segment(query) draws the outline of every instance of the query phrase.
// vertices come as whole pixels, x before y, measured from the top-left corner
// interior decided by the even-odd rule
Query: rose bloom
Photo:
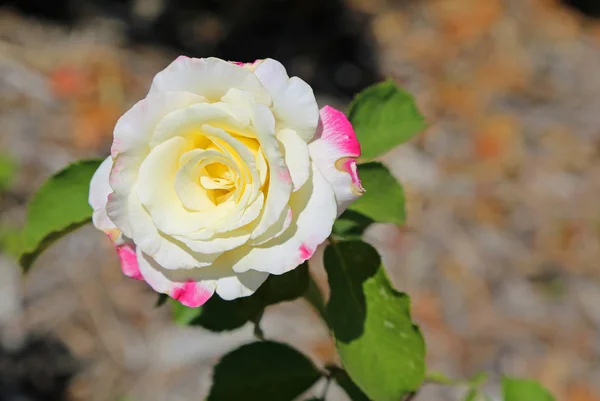
[[[103,162],[92,178],[89,198],[95,226],[107,234],[115,245],[125,275],[145,281],[157,292],[166,294],[189,307],[201,306],[216,292],[221,298],[229,300],[253,294],[269,275],[286,273],[311,257],[317,246],[327,239],[337,216],[363,192],[354,159],[360,155],[360,147],[350,123],[342,112],[328,106],[319,110],[311,87],[301,79],[289,76],[281,63],[269,58],[246,64],[228,62],[215,58],[197,59],[182,56],[156,75],[147,96],[123,115],[116,124],[110,156]]]

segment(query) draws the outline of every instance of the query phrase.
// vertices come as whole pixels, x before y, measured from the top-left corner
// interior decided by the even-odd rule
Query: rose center
[[[206,191],[208,196],[215,205],[218,205],[227,201],[232,196],[236,186],[235,181],[235,175],[227,165],[219,162],[207,164],[201,171],[198,178],[198,182]]]
[[[199,182],[205,189],[210,190],[220,189],[223,190],[228,190],[234,187],[235,185],[233,181],[233,175],[230,169],[222,163],[216,163],[208,164],[200,173]]]

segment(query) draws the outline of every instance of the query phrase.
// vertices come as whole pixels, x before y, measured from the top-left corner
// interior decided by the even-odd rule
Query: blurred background
[[[425,133],[381,158],[405,185],[409,217],[406,227],[373,226],[366,236],[380,250],[396,287],[411,294],[414,318],[421,324],[428,344],[428,368],[456,377],[470,377],[481,371],[491,374],[485,389],[493,400],[500,400],[498,378],[501,373],[536,378],[564,401],[600,401],[600,19],[600,3],[595,0],[69,0],[0,0],[0,238],[23,222],[25,203],[45,179],[74,159],[107,155],[116,118],[146,93],[153,75],[180,54],[246,61],[267,57],[279,59],[295,74],[312,84],[319,102],[344,109],[355,92],[388,76],[413,93],[430,126]],[[9,243],[0,252],[0,401],[76,400],[95,401],[199,401],[210,386],[211,366],[228,350],[252,340],[252,327],[220,335],[170,323],[170,307],[153,308],[157,296],[141,282],[123,278],[109,240],[89,226],[51,246],[24,279],[9,255]],[[336,360],[334,348],[316,314],[303,300],[268,308],[263,326],[267,337],[295,344],[321,365]],[[426,385],[414,401],[462,401],[465,389]],[[345,395],[333,384],[330,400],[346,400]],[[311,267],[322,284],[327,281],[317,261]]]

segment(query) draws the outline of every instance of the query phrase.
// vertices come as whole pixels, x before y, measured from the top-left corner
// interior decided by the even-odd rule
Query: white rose
[[[94,212],[94,225],[106,233],[116,246],[125,275],[147,281],[155,291],[166,294],[191,307],[202,305],[215,293],[227,300],[250,295],[272,274],[281,274],[293,269],[312,256],[317,246],[327,239],[337,216],[363,191],[357,174],[355,160],[360,154],[360,147],[351,125],[342,112],[326,106],[319,112],[311,86],[296,77],[289,78],[282,64],[272,59],[260,60],[250,64],[232,63],[215,58],[199,59],[180,57],[155,77],[148,95],[122,116],[115,127],[111,156],[104,161],[92,179],[89,200]]]

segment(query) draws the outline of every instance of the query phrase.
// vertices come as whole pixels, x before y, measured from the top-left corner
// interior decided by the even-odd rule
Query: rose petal
[[[277,222],[285,211],[289,201],[292,190],[292,179],[289,170],[286,165],[275,136],[275,122],[271,111],[263,105],[257,104],[255,109],[254,122],[256,133],[269,166],[269,181],[268,194],[258,224],[252,233],[251,239],[256,238],[264,234],[271,226]]]
[[[355,158],[360,156],[360,145],[351,124],[342,112],[326,105],[321,111],[321,123],[314,139],[308,146],[311,158],[318,168],[333,187],[338,206],[338,216],[342,213],[350,203],[360,196],[364,192],[358,176]]]
[[[112,189],[109,184],[109,176],[113,163],[112,159],[109,155],[101,164],[94,174],[90,182],[90,189],[88,201],[93,211],[92,220],[95,227],[109,235],[114,235],[115,231],[119,231],[117,227],[110,219],[107,213],[106,208],[108,200],[108,196],[112,193]]]
[[[195,252],[190,249],[180,242],[159,232],[153,222],[151,217],[140,202],[137,193],[137,185],[134,185],[128,204],[128,212],[131,221],[132,237],[139,250],[140,250],[152,257],[158,263],[166,269],[190,269],[208,266],[219,256],[219,253],[211,254],[206,254]]]
[[[250,70],[216,58],[192,58],[180,56],[165,69],[157,74],[153,80],[149,93],[176,91],[188,91],[206,97],[210,102],[215,102],[222,98],[232,87],[253,93],[257,101],[267,105],[271,105],[271,98],[254,74]]]
[[[229,268],[217,268],[213,266],[185,271],[173,271],[164,269],[150,257],[142,252],[138,251],[138,257],[140,270],[144,279],[155,291],[166,294],[178,300],[183,304],[190,307],[197,307],[206,302],[215,291],[224,299],[229,300],[253,294],[267,278],[269,274],[253,271],[241,274],[236,274]]]
[[[308,147],[306,143],[299,137],[295,131],[287,129],[284,129],[278,132],[277,136],[284,149],[284,155],[286,164],[289,170],[293,186],[293,191],[297,191],[305,183],[309,176],[310,170],[310,160]]]
[[[333,189],[317,168],[313,166],[309,179],[300,190],[292,194],[290,201],[292,212],[292,221],[288,229],[281,235],[259,246],[246,246],[224,253],[213,264],[217,266],[231,266],[235,272],[243,272],[254,270],[276,274],[282,274],[293,269],[310,257],[319,244],[323,243],[330,235],[337,209]],[[306,252],[308,248],[312,252]]]
[[[116,250],[121,264],[122,272],[128,277],[133,278],[137,280],[143,280],[138,264],[135,246],[131,244],[123,244],[116,246]]]
[[[318,124],[319,116],[318,108],[312,88],[305,82],[297,77],[289,78],[285,68],[282,64],[275,60],[271,59],[265,59],[257,65],[254,72],[264,86],[269,92],[273,101],[273,111],[280,127],[294,129],[305,142],[309,142],[313,137]]]
[[[136,104],[119,119],[114,131],[114,138],[111,153],[114,159],[114,163],[109,178],[109,183],[114,192],[107,204],[107,212],[111,219],[122,231],[124,235],[131,237],[131,230],[127,210],[129,194],[137,179],[139,167],[150,150],[149,145],[154,131],[163,117],[172,112],[181,108],[204,101],[204,97],[185,92],[170,92],[150,95]]]

